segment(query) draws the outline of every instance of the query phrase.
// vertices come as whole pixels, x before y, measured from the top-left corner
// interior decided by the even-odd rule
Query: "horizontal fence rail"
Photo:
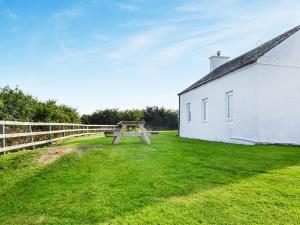
[[[90,125],[80,124],[58,123],[46,123],[26,122],[4,121],[0,121],[0,153],[4,153],[9,151],[27,148],[45,144],[50,143],[72,137],[76,137],[86,135],[105,132],[106,131],[116,131],[116,125]]]

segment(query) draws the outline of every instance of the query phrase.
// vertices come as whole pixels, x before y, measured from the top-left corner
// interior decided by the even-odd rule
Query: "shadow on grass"
[[[158,137],[152,137],[153,144],[148,146],[140,144],[138,139],[132,138],[125,139],[120,145],[111,146],[111,138],[94,137],[75,139],[62,144],[73,146],[102,145],[102,151],[93,151],[75,152],[65,156],[53,164],[43,168],[36,174],[17,183],[2,196],[0,202],[0,221],[9,221],[13,217],[28,218],[24,222],[35,222],[42,216],[45,221],[50,221],[54,223],[84,223],[88,224],[107,221],[127,214],[136,212],[147,206],[161,202],[173,196],[183,196],[196,192],[208,190],[233,183],[261,173],[267,173],[273,170],[300,164],[300,148],[275,146],[244,146],[176,138],[174,132],[160,134]]]

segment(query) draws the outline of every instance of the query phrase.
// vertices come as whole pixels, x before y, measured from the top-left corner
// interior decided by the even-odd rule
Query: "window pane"
[[[233,104],[232,99],[232,95],[229,95],[228,98],[228,109],[229,107],[228,112],[228,117],[231,118],[233,117],[233,108],[232,110],[233,105],[232,102]]]
[[[189,123],[191,120],[191,105],[189,102],[187,105],[187,116]]]
[[[232,119],[233,117],[233,92],[229,92],[227,93],[226,94],[226,118],[228,119]]]
[[[208,99],[203,99],[202,102],[202,117],[203,121],[207,121],[208,117]]]
[[[204,101],[204,120],[206,120],[206,101]]]

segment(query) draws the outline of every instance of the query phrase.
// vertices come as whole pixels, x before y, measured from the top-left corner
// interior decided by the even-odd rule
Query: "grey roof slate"
[[[251,50],[244,54],[236,58],[235,58],[220,66],[202,78],[180,93],[177,95],[180,95],[191,90],[196,88],[209,82],[224,76],[230,73],[242,68],[246,66],[254,63],[261,57],[279,44],[295,33],[300,30],[300,25],[278,36],[271,40],[252,50]]]

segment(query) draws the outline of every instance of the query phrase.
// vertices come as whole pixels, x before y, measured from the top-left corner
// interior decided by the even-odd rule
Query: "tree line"
[[[7,86],[8,87],[0,88],[0,120],[15,121],[49,122],[66,123],[100,124],[106,125],[116,124],[121,121],[145,121],[147,129],[165,130],[176,129],[178,128],[178,110],[165,109],[164,107],[147,107],[143,109],[121,110],[115,109],[98,110],[91,114],[80,116],[77,110],[69,106],[57,104],[56,100],[41,101],[30,95],[25,93],[17,87],[13,89]]]
[[[17,87],[13,89],[8,86],[0,89],[0,120],[17,121],[47,122],[70,123],[80,123],[81,119],[79,114],[76,109],[65,105],[60,105],[54,100],[50,100],[43,102],[38,100],[34,97],[25,93]]]
[[[82,115],[82,122],[86,124],[100,124],[107,125],[116,124],[120,121],[145,121],[146,127],[153,130],[173,130],[178,129],[178,111],[176,110],[166,109],[163,107],[152,106],[154,107],[147,107],[144,109],[120,110],[116,109],[112,109],[98,110],[93,113],[89,115]]]

